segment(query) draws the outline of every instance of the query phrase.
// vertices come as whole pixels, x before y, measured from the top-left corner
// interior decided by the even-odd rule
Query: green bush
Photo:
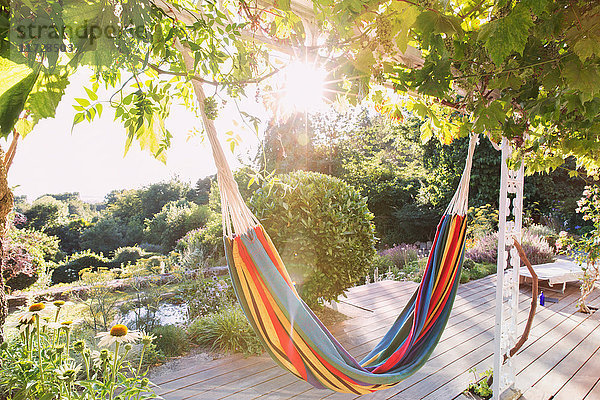
[[[257,354],[261,354],[263,350],[262,344],[254,332],[241,309],[237,305],[200,318],[194,321],[188,329],[188,334],[191,341],[196,344],[227,353],[242,353],[248,355]]]
[[[147,220],[146,227],[144,231],[146,240],[151,243],[160,244],[163,251],[167,252],[175,247],[177,240],[183,237],[187,232],[201,227],[205,225],[209,219],[212,212],[208,206],[200,206],[185,199],[181,199],[164,205],[160,212],[154,215],[152,219]]]
[[[470,207],[468,210],[468,215],[467,236],[468,240],[475,240],[491,233],[497,232],[498,228],[498,221],[499,217],[498,210],[489,204],[478,207]]]
[[[100,267],[110,268],[115,265],[108,259],[101,254],[97,254],[88,250],[87,251],[76,253],[69,257],[66,263],[57,267],[52,274],[52,284],[63,283],[68,283],[73,282],[79,279],[79,274],[83,269],[90,268],[94,270]]]
[[[184,328],[174,325],[167,325],[163,326],[158,326],[153,329],[152,333],[156,338],[154,341],[158,350],[168,357],[176,357],[185,353],[189,348],[189,341]]]
[[[188,269],[200,269],[207,265],[211,265],[220,264],[224,256],[223,237],[221,214],[214,214],[204,227],[187,232],[177,243],[176,250],[181,256],[181,262],[182,266]]]
[[[313,172],[299,171],[278,176],[279,181],[272,186],[264,187],[255,193],[251,200],[251,205],[257,216],[271,236],[303,298],[311,307],[323,301],[334,300],[348,288],[359,282],[365,275],[375,255],[375,242],[374,227],[372,223],[373,215],[367,208],[366,199],[361,196],[357,190],[337,178]]]
[[[115,251],[113,259],[113,262],[118,265],[121,265],[129,263],[134,263],[138,260],[146,255],[146,252],[139,247],[135,246],[133,247],[121,247],[116,250]]]
[[[460,278],[460,282],[463,283],[469,282],[470,280],[474,280],[479,279],[492,274],[496,272],[497,268],[496,264],[490,263],[478,263],[470,259],[464,259],[463,267]]]

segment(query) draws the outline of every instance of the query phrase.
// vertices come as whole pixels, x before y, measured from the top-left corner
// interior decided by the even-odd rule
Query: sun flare
[[[299,62],[294,62],[285,68],[285,73],[282,94],[280,101],[285,108],[290,111],[298,111],[302,112],[309,111],[313,111],[323,106],[324,100],[325,80],[327,73],[324,69],[311,64]]]

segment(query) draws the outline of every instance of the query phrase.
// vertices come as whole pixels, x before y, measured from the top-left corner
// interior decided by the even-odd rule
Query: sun
[[[289,111],[304,112],[319,110],[324,104],[325,81],[327,73],[324,69],[312,64],[295,61],[290,64],[285,68],[282,91],[280,100],[282,107]]]

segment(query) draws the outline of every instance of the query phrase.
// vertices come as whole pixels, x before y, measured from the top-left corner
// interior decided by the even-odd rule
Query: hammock
[[[422,281],[410,300],[381,341],[362,361],[355,360],[333,336],[298,295],[281,259],[268,235],[242,199],[216,134],[215,124],[202,113],[203,120],[216,163],[218,184],[221,197],[226,257],[236,294],[247,318],[273,360],[283,368],[318,388],[327,388],[340,392],[364,394],[396,385],[417,371],[428,359],[439,340],[449,317],[458,286],[464,253],[468,191],[472,161],[477,136],[471,137],[465,168],[457,190],[439,223]],[[204,102],[204,91],[199,81],[192,81],[200,105]],[[177,43],[189,70],[193,70],[193,58]]]
[[[298,295],[281,259],[263,227],[257,222],[236,234],[229,232],[225,238],[226,255],[236,294],[248,319],[271,356],[280,366],[318,388],[326,387],[336,391],[362,394],[394,386],[418,370],[429,357],[440,338],[449,317],[459,281],[464,252],[468,187],[472,156],[476,139],[472,138],[465,170],[458,189],[450,205],[440,221],[424,275],[419,287],[383,339],[362,361],[358,362],[343,348]],[[238,216],[247,213],[228,203],[231,219],[234,207]]]

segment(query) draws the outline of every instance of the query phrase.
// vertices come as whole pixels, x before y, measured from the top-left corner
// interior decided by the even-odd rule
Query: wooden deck
[[[600,399],[600,314],[585,315],[574,312],[579,291],[578,287],[570,285],[564,294],[546,293],[552,297],[559,298],[558,303],[546,303],[546,307],[539,307],[529,339],[515,359],[518,386],[527,400],[555,399],[582,400]],[[394,388],[365,395],[360,399],[417,399],[440,400],[459,399],[466,386],[474,380],[471,367],[481,372],[492,367],[495,284],[495,275],[460,286],[451,316],[440,342],[429,360],[422,369]],[[352,399],[358,396],[316,389],[279,368],[266,355],[258,357],[230,356],[194,365],[152,378],[158,386],[157,392],[166,400],[203,399],[262,399]],[[355,357],[360,359],[377,343],[415,289],[416,283],[383,281],[351,289],[346,299],[339,303],[339,311],[352,318],[330,327],[334,334]],[[530,302],[530,288],[524,285],[521,290],[519,318],[521,331],[526,319]],[[597,305],[600,300],[600,291],[596,290],[590,297],[590,304]]]

